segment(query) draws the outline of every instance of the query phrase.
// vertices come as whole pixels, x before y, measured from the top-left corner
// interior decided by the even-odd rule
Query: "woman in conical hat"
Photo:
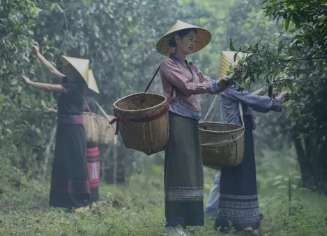
[[[57,127],[55,153],[52,172],[50,195],[50,206],[54,207],[73,208],[83,207],[90,203],[90,192],[88,178],[86,158],[86,137],[82,117],[84,98],[87,88],[97,93],[99,91],[92,73],[89,69],[89,60],[70,57],[63,57],[64,66],[63,67],[63,73],[58,70],[41,55],[37,46],[33,46],[33,51],[41,62],[49,69],[51,73],[61,80],[61,83],[54,84],[35,82],[24,76],[23,77],[26,83],[36,88],[47,91],[59,92],[57,122]]]
[[[208,199],[210,203],[208,210],[216,210],[213,215],[216,217],[215,223],[215,227],[221,231],[227,232],[233,227],[239,231],[245,231],[244,234],[255,235],[259,235],[259,230],[260,222],[262,217],[259,209],[257,188],[256,181],[256,174],[255,155],[253,131],[255,127],[255,120],[254,111],[257,112],[281,111],[282,105],[286,98],[284,92],[275,97],[271,97],[263,95],[264,90],[260,89],[253,92],[246,91],[235,84],[225,89],[221,95],[221,110],[224,121],[226,123],[244,126],[245,131],[244,136],[244,157],[241,163],[234,167],[225,167],[221,168],[221,176],[214,183],[212,190],[217,190],[212,192]],[[239,60],[246,55],[239,52],[229,51],[224,51],[223,55],[231,65],[233,71],[240,70]],[[221,73],[227,72],[226,68],[221,67]]]
[[[204,28],[189,24],[178,20],[171,28],[157,43],[157,50],[166,57],[160,65],[160,73],[164,92],[169,101],[170,137],[165,152],[165,205],[166,225],[168,230],[182,230],[187,226],[195,226],[203,225],[204,221],[203,212],[203,170],[198,134],[198,121],[200,117],[200,94],[207,93],[217,93],[223,90],[225,79],[218,80],[214,81],[205,76],[192,64],[186,60],[187,56],[200,50],[210,42],[211,36],[210,32]]]

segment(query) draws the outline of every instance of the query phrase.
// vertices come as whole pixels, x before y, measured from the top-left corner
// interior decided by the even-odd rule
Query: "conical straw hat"
[[[87,59],[76,58],[74,57],[63,56],[64,60],[65,60],[79,73],[82,78],[86,83],[88,88],[97,93],[99,93],[99,90],[94,77],[92,70],[89,70],[89,60]]]
[[[211,38],[211,33],[207,30],[198,26],[190,24],[187,23],[179,20],[177,20],[177,22],[169,29],[167,33],[164,34],[158,42],[156,46],[156,47],[159,52],[160,53],[164,55],[169,56],[170,52],[171,52],[171,48],[169,45],[169,41],[174,34],[175,32],[186,29],[196,29],[196,40],[193,53],[198,51],[204,47],[210,42]]]
[[[95,92],[98,93],[100,93],[95,79],[94,75],[92,70],[89,70],[88,78],[88,82],[87,83],[89,88]]]
[[[245,57],[249,54],[240,52],[234,51],[222,51],[221,53],[219,69],[219,76],[222,77],[228,75],[229,72],[235,68],[238,64],[241,59],[245,58]]]

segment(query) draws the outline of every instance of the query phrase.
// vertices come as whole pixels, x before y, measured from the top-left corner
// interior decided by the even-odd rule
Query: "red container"
[[[100,157],[100,151],[98,147],[96,146],[94,147],[88,147],[87,150],[87,159],[88,175],[90,188],[98,188],[100,184],[100,160],[99,155]]]

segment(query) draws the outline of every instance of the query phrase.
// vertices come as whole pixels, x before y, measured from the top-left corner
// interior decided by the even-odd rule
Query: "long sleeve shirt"
[[[281,101],[272,98],[268,96],[263,96],[255,95],[247,91],[239,91],[231,87],[224,90],[222,94],[222,106],[223,118],[225,122],[239,125],[241,124],[239,107],[239,103],[242,103],[244,115],[251,115],[253,123],[253,128],[255,128],[254,118],[253,110],[259,112],[277,111],[281,111]]]
[[[190,64],[187,66],[174,57],[170,57],[165,59],[160,66],[160,74],[162,82],[164,94],[168,99],[169,103],[169,110],[174,113],[182,116],[187,117],[194,119],[199,120],[201,116],[201,109],[200,105],[201,101],[200,94],[205,93],[210,93],[219,92],[219,87],[218,82],[212,80],[202,74],[194,65]]]

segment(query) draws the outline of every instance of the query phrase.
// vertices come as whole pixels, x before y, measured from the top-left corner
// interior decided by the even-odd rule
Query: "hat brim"
[[[89,70],[88,77],[87,85],[89,89],[98,94],[100,93],[95,79],[94,75],[92,70]]]
[[[169,44],[170,38],[174,36],[176,32],[187,29],[192,29],[196,30],[196,39],[194,47],[194,50],[191,52],[194,53],[200,50],[206,46],[211,40],[211,33],[207,30],[203,28],[197,27],[186,27],[170,32],[166,33],[158,42],[156,46],[158,52],[164,55],[168,56],[172,53],[172,48]]]
[[[63,58],[68,64],[70,66],[79,74],[81,79],[84,80],[88,88],[93,91],[97,93],[99,93],[99,90],[95,80],[94,75],[92,70],[89,70],[89,61],[88,59],[84,59],[71,57],[63,56]]]
[[[62,56],[62,57],[68,64],[71,67],[81,76],[81,78],[87,82],[89,66],[89,60],[87,59],[83,59],[74,57]]]

